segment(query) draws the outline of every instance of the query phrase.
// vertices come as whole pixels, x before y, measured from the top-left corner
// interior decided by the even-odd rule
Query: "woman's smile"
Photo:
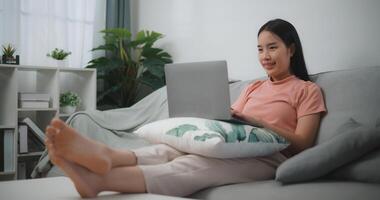
[[[262,66],[267,70],[273,69],[275,67],[276,63],[275,61],[264,61],[263,63],[262,61]]]

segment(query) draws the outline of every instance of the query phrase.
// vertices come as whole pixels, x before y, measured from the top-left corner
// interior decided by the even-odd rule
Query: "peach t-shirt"
[[[251,116],[255,118],[260,119],[281,129],[293,132],[295,132],[298,118],[308,115],[326,111],[323,96],[320,87],[312,82],[302,80],[293,75],[282,80],[273,82],[269,79],[267,80],[257,81],[248,85],[242,92],[239,97],[232,106],[232,108],[240,112],[244,115]]]

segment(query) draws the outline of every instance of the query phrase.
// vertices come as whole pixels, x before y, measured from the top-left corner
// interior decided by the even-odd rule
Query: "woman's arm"
[[[320,113],[316,113],[316,114],[307,115],[299,118],[298,120],[296,129],[294,133],[287,131],[282,130],[278,128],[264,122],[263,123],[264,127],[269,129],[277,133],[287,139],[291,144],[287,149],[291,155],[297,154],[298,153],[308,148],[313,146],[315,138],[316,138],[319,127],[321,115]]]
[[[299,118],[298,120],[296,129],[294,133],[279,128],[265,122],[261,120],[255,119],[252,117],[248,117],[238,112],[234,111],[233,115],[242,119],[249,122],[258,122],[263,125],[263,127],[271,130],[277,133],[287,139],[291,144],[287,149],[291,155],[296,154],[312,146],[313,146],[318,130],[320,124],[321,114],[322,113],[318,113],[304,116]]]

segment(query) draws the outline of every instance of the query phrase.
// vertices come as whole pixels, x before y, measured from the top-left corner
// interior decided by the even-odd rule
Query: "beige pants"
[[[240,183],[262,180],[266,180],[274,178],[276,168],[287,158],[280,153],[276,153],[270,156],[264,157],[249,158],[223,159],[209,158],[191,154],[186,154],[164,144],[159,144],[134,150],[139,166],[143,172],[147,188],[147,192],[151,193],[175,196],[186,196],[202,189],[214,186],[218,186],[227,184]]]

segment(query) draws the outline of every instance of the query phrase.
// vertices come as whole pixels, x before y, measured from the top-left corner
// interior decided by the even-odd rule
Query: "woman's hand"
[[[231,108],[231,112],[232,116],[240,119],[244,120],[244,115],[240,112],[236,110]]]
[[[233,109],[231,109],[231,113],[234,118],[240,119],[240,120],[249,122],[248,117],[241,112]]]
[[[266,124],[262,121],[251,116],[247,116],[240,112],[231,108],[231,112],[232,116],[241,120],[248,122],[250,124],[259,125],[259,127],[265,127]]]

